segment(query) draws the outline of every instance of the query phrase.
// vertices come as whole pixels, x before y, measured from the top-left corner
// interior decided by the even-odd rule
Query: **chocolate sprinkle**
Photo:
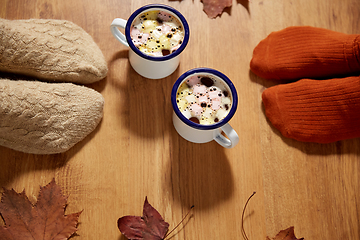
[[[166,56],[170,54],[170,50],[164,49],[162,49],[162,52],[163,56]]]
[[[156,21],[157,21],[159,25],[163,23],[163,22],[164,21],[159,18],[157,18]]]
[[[200,123],[199,119],[195,117],[191,117],[189,120],[195,123],[199,124]]]
[[[209,87],[213,86],[214,82],[211,78],[207,77],[202,77],[201,79],[201,83],[207,87]]]

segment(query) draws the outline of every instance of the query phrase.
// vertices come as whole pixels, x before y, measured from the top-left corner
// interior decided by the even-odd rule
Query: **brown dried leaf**
[[[281,231],[275,236],[276,237],[271,239],[268,237],[267,236],[266,240],[304,240],[304,238],[297,239],[295,236],[294,232],[294,228],[293,226]]]
[[[13,190],[7,190],[5,189],[2,195],[0,206],[0,213],[6,225],[4,226],[0,226],[0,235],[2,240],[32,240],[36,239],[51,240],[65,240],[74,234],[77,230],[78,219],[81,212],[68,215],[64,215],[67,198],[62,195],[60,187],[56,184],[54,178],[47,186],[40,188],[38,199],[35,205],[30,202],[25,193],[25,189],[22,193],[17,193]]]
[[[160,214],[155,208],[150,205],[146,196],[143,209],[143,217],[137,216],[124,216],[118,219],[118,227],[122,234],[124,234],[128,239],[143,240],[160,240],[164,239],[166,234],[168,230],[169,224],[166,222],[164,220]]]
[[[203,3],[203,9],[210,19],[211,18],[215,18],[222,13],[225,8],[227,7],[231,7],[232,5],[232,0],[201,0]]]

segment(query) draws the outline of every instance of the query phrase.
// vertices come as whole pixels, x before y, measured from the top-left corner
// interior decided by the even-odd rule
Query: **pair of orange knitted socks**
[[[286,137],[306,142],[328,143],[346,139],[360,137],[360,35],[350,35],[319,28],[309,27],[290,27],[283,30],[272,33],[255,47],[250,65],[251,70],[260,77],[268,79],[275,79],[281,83],[299,80],[292,83],[282,84],[266,89],[262,96],[266,115],[272,124]]]

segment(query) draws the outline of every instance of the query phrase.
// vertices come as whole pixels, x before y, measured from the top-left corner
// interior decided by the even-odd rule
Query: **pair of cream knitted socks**
[[[51,154],[65,152],[92,132],[101,120],[103,115],[104,99],[101,94],[87,87],[77,85],[93,83],[105,78],[108,70],[106,61],[101,51],[90,35],[86,33],[83,29],[71,22],[62,20],[45,20],[41,19],[19,20],[12,20],[0,19],[0,71],[15,73],[34,77],[43,81],[33,81],[0,79],[0,145],[23,152],[39,154]]]

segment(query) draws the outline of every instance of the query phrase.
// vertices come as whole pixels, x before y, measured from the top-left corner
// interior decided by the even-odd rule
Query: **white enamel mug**
[[[129,60],[131,65],[136,72],[142,76],[151,79],[158,79],[166,77],[172,74],[178,67],[180,59],[180,54],[185,48],[189,40],[189,27],[187,22],[183,15],[175,9],[169,6],[160,4],[151,4],[141,7],[132,13],[128,20],[126,20],[119,18],[114,19],[110,27],[113,36],[121,43],[129,48]],[[140,51],[134,44],[131,38],[130,32],[133,21],[146,12],[154,10],[160,10],[172,15],[181,23],[184,31],[184,38],[179,48],[170,54],[165,56],[150,56]],[[125,34],[119,31],[119,28],[124,29]]]
[[[237,92],[233,84],[227,76],[216,70],[208,68],[196,68],[186,72],[177,79],[172,89],[171,96],[171,100],[173,108],[173,124],[178,134],[188,141],[196,143],[205,143],[214,140],[223,147],[228,148],[234,147],[239,141],[238,135],[228,122],[232,118],[236,111],[238,102]],[[203,76],[210,76],[218,81],[222,81],[231,95],[232,103],[229,111],[225,118],[211,125],[204,125],[193,122],[183,115],[179,109],[177,103],[177,97],[178,90],[182,83],[194,75]],[[227,137],[225,137],[222,133],[223,132]]]

